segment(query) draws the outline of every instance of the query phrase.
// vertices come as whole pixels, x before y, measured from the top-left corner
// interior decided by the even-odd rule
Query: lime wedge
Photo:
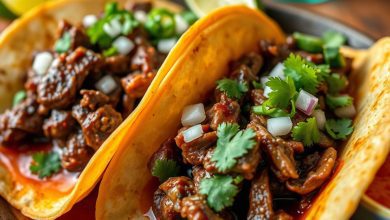
[[[186,0],[186,2],[188,6],[198,17],[202,17],[206,15],[212,11],[218,8],[229,5],[245,5],[251,8],[252,8],[256,9],[261,8],[261,4],[259,0]]]
[[[14,13],[18,15],[21,15],[29,10],[34,7],[48,0],[2,0],[2,1],[6,7]]]

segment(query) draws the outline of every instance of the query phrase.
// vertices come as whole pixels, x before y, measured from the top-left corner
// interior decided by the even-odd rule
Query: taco
[[[137,105],[141,107],[147,103],[149,98],[141,100],[165,58],[180,36],[196,19],[193,14],[182,10],[179,6],[163,1],[119,1],[120,4],[103,0],[66,0],[49,2],[35,9],[13,23],[2,35],[0,41],[1,72],[0,77],[1,109],[0,122],[0,194],[10,203],[28,217],[51,219],[57,217],[69,209],[92,190],[119,145],[117,139],[123,136],[137,114],[128,117]],[[157,88],[165,74],[161,70],[152,87]]]
[[[96,219],[141,219],[143,215],[151,219],[347,219],[353,212],[361,196],[388,153],[390,140],[386,135],[390,130],[390,117],[386,112],[390,101],[389,92],[390,38],[383,39],[367,51],[359,51],[343,47],[344,37],[336,32],[327,32],[322,38],[296,33],[286,38],[277,25],[263,14],[242,6],[232,6],[217,10],[198,22],[182,36],[172,54],[181,53],[149,103],[138,116],[107,169],[100,185],[96,211]]]

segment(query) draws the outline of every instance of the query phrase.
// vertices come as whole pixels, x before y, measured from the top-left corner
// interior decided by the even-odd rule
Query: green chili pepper
[[[292,35],[295,40],[298,48],[308,52],[315,53],[317,53],[322,52],[323,42],[323,41],[321,38],[296,32]]]
[[[325,46],[323,52],[326,63],[330,65],[332,67],[342,67],[345,65],[345,61],[344,57],[340,54],[339,49],[339,47],[333,47]]]
[[[25,91],[24,90],[20,90],[22,91],[18,91],[14,96],[13,101],[13,106],[15,106],[21,102],[25,99],[27,95]]]
[[[145,24],[146,29],[152,37],[159,38],[169,38],[175,36],[175,28],[176,22],[175,24],[174,14],[167,10],[166,9],[156,8],[151,11],[148,15],[147,20]]]

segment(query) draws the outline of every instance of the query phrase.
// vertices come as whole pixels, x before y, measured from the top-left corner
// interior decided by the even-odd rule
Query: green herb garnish
[[[345,36],[338,32],[332,31],[328,31],[324,33],[322,37],[325,46],[334,47],[339,47],[345,44],[346,40]]]
[[[64,53],[68,51],[70,49],[71,45],[71,40],[72,42],[71,36],[69,32],[64,32],[61,38],[56,41],[55,46],[55,51],[58,53]]]
[[[159,178],[160,182],[163,182],[167,180],[168,178],[173,177],[178,175],[180,171],[180,167],[177,165],[176,161],[167,159],[158,159],[160,160],[156,160],[153,168],[152,169],[152,175],[158,178]]]
[[[176,32],[176,24],[173,13],[165,9],[161,8],[156,8],[151,10],[148,15],[147,20],[145,23],[145,27],[149,34],[153,37],[158,39],[163,38],[169,38],[175,36]]]
[[[216,163],[217,169],[222,172],[225,172],[232,168],[236,165],[238,158],[244,155],[251,149],[255,146],[256,143],[254,139],[256,135],[252,129],[240,130],[238,124],[231,124],[223,123],[218,126],[217,131],[218,140],[217,141],[217,145],[211,160]]]
[[[284,74],[292,78],[295,84],[296,89],[298,92],[301,88],[308,92],[314,95],[317,91],[317,87],[319,83],[318,79],[317,78],[317,73],[320,71],[313,65],[307,64],[305,60],[301,57],[298,55],[290,54],[289,56],[284,62],[285,69],[284,70]]]
[[[301,141],[303,142],[305,146],[310,146],[314,144],[314,143],[318,143],[320,139],[320,134],[317,125],[316,119],[313,117],[306,120],[308,121],[305,122],[300,122],[295,126],[293,127],[292,134],[293,139],[297,141]]]
[[[248,86],[246,83],[240,82],[235,81],[237,80],[227,79],[224,79],[217,81],[217,89],[219,89],[221,91],[226,93],[229,98],[231,98],[240,99],[244,94],[244,93],[248,91]]]
[[[232,205],[234,201],[234,197],[236,196],[239,191],[238,187],[234,183],[234,179],[230,176],[215,175],[215,176],[201,180],[200,185],[200,194],[207,195],[207,202],[209,206],[218,212]]]
[[[331,119],[326,121],[325,126],[327,132],[331,137],[335,139],[339,139],[343,140],[347,138],[347,136],[353,132],[352,120],[348,119],[343,119],[337,120]]]
[[[295,40],[298,48],[308,52],[315,53],[323,52],[322,51],[323,43],[324,43],[322,39],[311,35],[308,35],[297,32],[295,32],[294,34],[293,32],[293,37]]]
[[[290,103],[290,101],[297,93],[293,80],[288,75],[285,81],[278,77],[270,77],[266,84],[272,91],[268,94],[269,98],[266,105],[278,108],[284,109],[288,107]]]
[[[331,109],[335,109],[340,107],[344,107],[347,106],[352,105],[353,101],[353,98],[347,95],[337,96],[333,96],[329,94],[327,95],[326,96],[326,103]]]
[[[40,152],[32,154],[32,158],[33,160],[29,168],[32,173],[37,174],[40,179],[51,176],[55,173],[59,172],[61,168],[61,162],[60,155],[56,152]]]
[[[324,46],[324,50],[323,52],[326,63],[333,67],[337,68],[338,67],[343,67],[345,64],[345,59],[341,54],[339,50],[339,47]]]
[[[180,15],[187,23],[187,24],[191,25],[197,21],[198,19],[198,17],[191,11],[184,11],[180,13]]]
[[[345,89],[347,85],[347,81],[346,77],[339,75],[341,74],[334,73],[327,77],[326,80],[328,87],[328,92],[331,94],[336,94]]]
[[[20,90],[22,91],[18,91],[14,96],[13,101],[13,106],[15,106],[22,102],[27,96],[26,92],[24,90]]]

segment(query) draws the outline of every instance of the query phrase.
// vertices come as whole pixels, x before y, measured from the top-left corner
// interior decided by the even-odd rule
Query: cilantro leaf
[[[303,142],[305,146],[310,146],[314,144],[314,143],[318,143],[320,138],[320,134],[317,125],[316,119],[313,117],[306,120],[308,121],[305,122],[300,122],[295,126],[294,127],[292,131],[292,136],[294,140]]]
[[[266,84],[272,91],[268,94],[269,98],[266,102],[267,102],[267,106],[270,106],[279,108],[284,109],[288,107],[290,103],[290,101],[297,93],[293,80],[288,76],[287,76],[286,80],[284,80],[278,77],[270,77],[268,82]]]
[[[295,84],[296,90],[304,89],[306,91],[314,95],[317,91],[317,87],[319,83],[317,78],[317,74],[316,74],[318,70],[315,69],[313,65],[307,64],[304,59],[298,55],[290,54],[289,56],[284,62],[285,69],[284,70],[284,74],[292,78]]]
[[[59,154],[55,152],[51,152],[47,153],[43,152],[33,153],[32,158],[33,160],[29,168],[32,173],[37,174],[40,179],[51,176],[51,175],[60,171],[61,167],[61,162]]]
[[[323,52],[325,60],[325,62],[331,66],[332,67],[341,67],[345,66],[345,59],[340,52],[339,47],[324,46],[324,50]]]
[[[152,169],[152,175],[158,178],[159,178],[160,182],[164,182],[165,181],[169,178],[178,175],[180,171],[180,167],[177,165],[176,161],[167,159],[158,159],[160,160],[156,160],[154,165]]]
[[[330,66],[326,64],[322,64],[314,66],[317,68],[317,77],[319,82],[325,81],[324,80],[328,77],[329,77],[331,70],[330,71]]]
[[[327,132],[332,138],[337,139],[341,139],[343,140],[347,138],[347,136],[353,132],[352,120],[348,119],[343,119],[337,120],[331,119],[326,121],[325,126]]]
[[[70,49],[71,45],[71,40],[72,42],[71,36],[69,32],[64,32],[61,38],[56,41],[55,46],[55,51],[59,53],[64,53],[68,51]]]
[[[219,89],[221,91],[226,93],[229,98],[233,98],[240,99],[243,95],[244,93],[248,91],[248,86],[246,83],[240,82],[235,81],[237,80],[227,79],[224,79],[217,81],[217,89]]]
[[[333,96],[328,94],[327,96],[326,94],[326,103],[331,109],[335,109],[339,107],[343,107],[351,105],[353,101],[353,98],[347,95],[337,96]]]
[[[340,92],[342,90],[347,86],[347,80],[345,76],[341,76],[340,74],[334,73],[327,77],[326,80],[328,87],[328,92],[331,94],[336,94]]]
[[[236,159],[242,156],[255,146],[256,143],[254,139],[256,135],[252,129],[248,129],[239,131],[239,126],[236,124],[231,124],[223,123],[218,126],[217,131],[218,140],[217,141],[217,145],[214,153],[211,159],[214,162],[216,162],[216,166],[219,171],[225,172],[234,167],[237,162]]]
[[[209,206],[218,212],[229,206],[233,205],[234,197],[238,194],[239,190],[237,186],[233,184],[234,179],[230,176],[215,175],[215,176],[201,180],[200,185],[200,194],[207,195],[207,202]]]
[[[328,31],[324,33],[322,37],[325,46],[335,47],[339,47],[345,44],[346,40],[345,36],[338,32],[332,31]]]

